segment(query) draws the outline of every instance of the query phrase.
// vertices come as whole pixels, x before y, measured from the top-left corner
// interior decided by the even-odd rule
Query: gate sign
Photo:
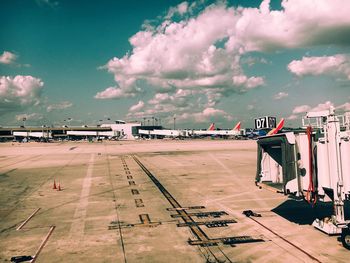
[[[259,130],[260,129],[269,129],[276,128],[276,117],[270,117],[266,116],[264,117],[256,118],[255,121],[255,129]]]

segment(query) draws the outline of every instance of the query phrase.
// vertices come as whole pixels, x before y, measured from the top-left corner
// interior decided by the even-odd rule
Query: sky
[[[1,0],[0,8],[0,126],[21,126],[25,117],[27,125],[74,125],[106,123],[114,120],[139,121],[153,117],[159,120],[163,126],[172,127],[176,117],[176,128],[207,128],[212,121],[220,128],[231,128],[240,120],[244,127],[252,127],[254,118],[264,116],[273,116],[286,119],[285,126],[300,127],[302,115],[309,111],[325,110],[332,106],[340,114],[350,109],[350,0],[319,0],[209,1],[203,0],[193,1],[157,0],[147,1],[101,0],[97,1],[43,0]]]

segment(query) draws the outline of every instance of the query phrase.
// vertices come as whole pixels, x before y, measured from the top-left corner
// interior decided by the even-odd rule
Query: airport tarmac
[[[348,262],[349,253],[334,236],[330,237],[314,229],[310,224],[314,218],[331,212],[330,205],[320,205],[313,209],[302,201],[293,200],[283,195],[264,189],[257,188],[254,183],[256,168],[256,142],[235,140],[152,140],[148,141],[125,141],[94,143],[83,142],[39,143],[0,143],[0,262],[10,262],[10,257],[24,255],[36,256],[34,262],[168,262]],[[262,216],[249,218],[242,214],[242,210],[252,210]],[[54,181],[61,186],[61,191],[53,189]]]

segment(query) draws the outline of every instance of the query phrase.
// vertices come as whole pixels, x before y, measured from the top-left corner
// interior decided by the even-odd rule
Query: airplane
[[[215,130],[215,125],[216,124],[212,123],[207,130],[194,130],[193,133],[194,135],[205,136],[238,136],[243,135],[241,131],[241,122],[239,122],[230,130]]]
[[[234,127],[233,129],[229,130],[215,130],[215,123],[211,123],[207,130],[175,130],[165,129],[161,130],[157,129],[153,130],[139,130],[139,134],[143,135],[147,135],[150,137],[161,137],[178,138],[182,138],[196,136],[239,136],[243,135],[244,131],[240,129],[241,127],[241,122],[238,122]]]

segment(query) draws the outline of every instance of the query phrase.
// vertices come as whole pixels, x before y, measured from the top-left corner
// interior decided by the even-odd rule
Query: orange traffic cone
[[[52,190],[53,189],[57,189],[56,183],[54,178],[54,182]]]
[[[60,184],[60,182],[58,182],[58,186],[57,190],[60,191],[62,190]]]

